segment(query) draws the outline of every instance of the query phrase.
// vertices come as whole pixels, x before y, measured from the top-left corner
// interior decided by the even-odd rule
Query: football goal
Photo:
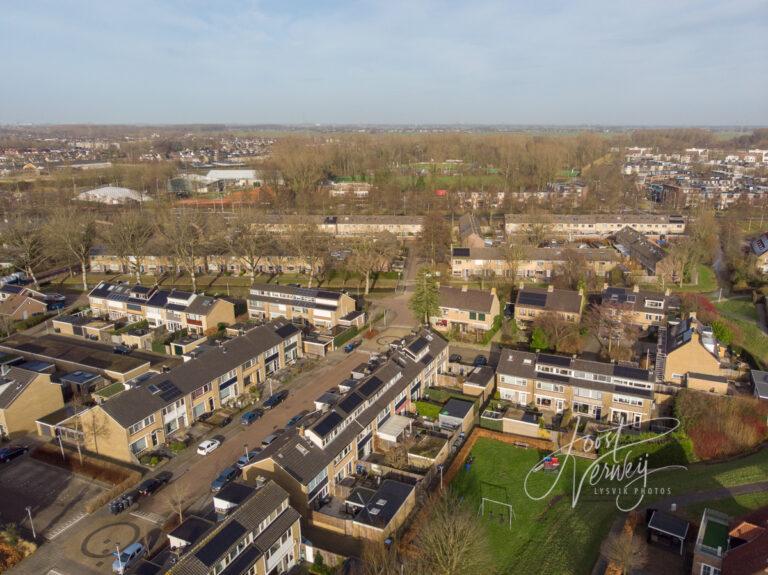
[[[514,511],[511,504],[485,497],[482,497],[479,510],[479,515],[491,521],[498,521],[500,525],[507,524],[510,530],[512,529],[512,522],[515,517]]]

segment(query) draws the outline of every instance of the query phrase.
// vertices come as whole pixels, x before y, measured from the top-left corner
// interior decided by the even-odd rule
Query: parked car
[[[263,406],[268,409],[274,408],[285,400],[288,396],[288,390],[282,390],[273,394],[264,402]]]
[[[276,432],[274,433],[269,435],[263,439],[262,444],[263,448],[268,446],[272,443],[278,438],[280,434]]]
[[[112,565],[112,572],[118,574],[123,575],[147,553],[147,549],[140,543],[136,542],[127,546],[118,554],[116,550],[113,554],[116,558]]]
[[[210,411],[202,413],[199,417],[198,416],[196,421],[200,422],[204,422],[211,418],[214,412]]]
[[[463,357],[459,354],[451,354],[449,357],[449,362],[456,363],[460,363],[462,358]]]
[[[294,426],[298,423],[309,413],[307,410],[304,410],[290,418],[286,424],[286,427],[289,428]]]
[[[361,342],[359,341],[354,341],[347,343],[343,348],[346,354],[347,353],[351,353],[355,348],[359,346]]]
[[[251,410],[246,412],[241,415],[240,421],[242,425],[250,425],[258,419],[263,415],[263,411],[259,409]]]
[[[143,481],[138,488],[138,492],[143,496],[148,496],[159,490],[163,486],[170,481],[172,474],[169,472],[161,472],[156,476]]]
[[[237,459],[236,463],[237,468],[241,468],[248,464],[256,458],[261,451],[260,449],[256,449],[251,451],[248,451],[247,456],[244,454]]]
[[[113,352],[117,354],[124,355],[128,355],[132,352],[132,348],[124,344],[119,344],[113,347]]]
[[[206,455],[214,451],[220,446],[221,442],[215,439],[209,439],[211,440],[206,440],[200,443],[197,449],[197,453],[200,455]]]
[[[240,468],[234,465],[223,470],[217,478],[211,483],[211,492],[218,492],[225,486],[239,476],[241,472]]]
[[[483,355],[477,355],[474,360],[473,365],[476,367],[485,366],[489,363],[488,362],[487,358]]]
[[[218,425],[221,429],[222,428],[226,426],[232,422],[232,418],[230,415],[223,416]]]
[[[4,463],[9,462],[18,457],[28,452],[29,448],[26,446],[10,446],[8,447],[0,448],[0,463]]]

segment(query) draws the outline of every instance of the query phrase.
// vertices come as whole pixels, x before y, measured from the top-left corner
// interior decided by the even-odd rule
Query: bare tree
[[[355,244],[353,252],[348,261],[349,267],[363,276],[365,280],[365,295],[368,295],[370,290],[370,277],[372,272],[382,269],[397,254],[398,246],[396,238],[390,233],[385,232],[374,236],[367,236],[363,238]]]
[[[35,274],[35,270],[40,268],[49,258],[49,251],[46,249],[44,227],[41,221],[35,218],[31,219],[18,218],[11,221],[2,233],[2,242],[7,248],[14,266],[28,275],[32,280],[35,287],[40,288]]]
[[[192,291],[197,291],[197,267],[199,260],[205,253],[206,248],[210,245],[211,239],[208,235],[210,226],[207,216],[198,212],[186,211],[177,214],[172,212],[162,212],[158,220],[157,228],[174,258],[182,268],[190,275]]]
[[[398,560],[397,554],[394,545],[390,548],[386,547],[383,543],[376,541],[366,540],[363,545],[363,550],[361,555],[361,559],[357,566],[353,571],[354,575],[400,575],[402,562]],[[402,572],[410,573],[411,571],[403,565]]]
[[[253,225],[256,216],[248,210],[240,213],[231,222],[224,238],[228,253],[234,257],[249,270],[251,281],[255,281],[257,267],[263,259],[275,253],[276,249],[276,244],[273,236],[262,229],[254,230]]]
[[[111,252],[118,257],[126,270],[130,272],[132,267],[135,274],[137,283],[141,284],[141,269],[146,258],[149,244],[155,234],[152,222],[148,217],[148,212],[132,210],[121,212],[105,231],[104,239]]]
[[[289,248],[298,258],[306,263],[309,269],[308,287],[312,287],[313,280],[322,263],[327,256],[328,250],[331,244],[331,237],[326,233],[322,232],[318,229],[317,225],[311,222],[301,222],[290,226],[288,232],[288,236],[287,240]]]
[[[171,510],[178,516],[179,524],[183,521],[183,516],[189,496],[188,490],[180,484],[178,480],[171,483],[165,494],[166,500]]]
[[[86,212],[72,208],[67,208],[59,211],[49,220],[46,229],[46,235],[49,253],[69,259],[74,258],[81,267],[81,272],[83,291],[88,291],[87,275],[90,253],[96,238],[96,228],[94,216]]]
[[[599,305],[593,305],[585,312],[584,323],[592,336],[600,343],[603,353],[613,360],[630,360],[633,353],[633,348],[640,334],[640,330],[632,321],[632,312],[630,304],[612,303],[606,302]]]
[[[83,434],[84,438],[88,437],[92,443],[94,452],[99,454],[99,439],[108,440],[111,434],[112,429],[108,417],[99,409],[90,409],[83,412],[77,417],[79,429]]]
[[[582,346],[578,323],[565,320],[559,315],[553,312],[549,312],[538,315],[533,323],[534,327],[540,329],[545,335],[550,345],[560,352],[573,353],[580,353]]]
[[[602,550],[604,555],[608,559],[620,570],[622,575],[628,575],[634,570],[644,566],[647,560],[647,548],[641,537],[639,537],[631,530],[625,530],[620,533],[612,533],[605,542]]]
[[[437,575],[462,575],[473,573],[492,575],[496,570],[490,547],[489,538],[484,525],[475,512],[467,507],[455,494],[450,492],[443,497],[435,496],[425,506],[433,510],[428,520],[421,526],[415,542],[416,554],[416,564],[411,573]]]
[[[433,268],[437,262],[445,262],[449,254],[451,239],[451,230],[448,223],[442,215],[438,213],[433,213],[424,217],[421,234],[418,239],[418,251],[421,257],[429,261]]]

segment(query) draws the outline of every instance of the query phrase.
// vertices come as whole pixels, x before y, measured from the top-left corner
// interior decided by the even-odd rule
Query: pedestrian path
[[[53,540],[88,515],[85,511],[81,511],[73,515],[65,518],[65,519],[55,524],[43,533],[43,537],[50,541]]]

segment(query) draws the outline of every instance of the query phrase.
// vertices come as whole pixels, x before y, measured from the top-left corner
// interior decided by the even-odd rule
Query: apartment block
[[[540,227],[544,229],[546,234],[568,238],[591,237],[607,237],[614,234],[626,226],[646,235],[656,236],[684,234],[686,224],[685,219],[680,215],[646,214],[552,214],[536,218],[526,214],[505,214],[505,232],[510,235],[526,233],[533,228]]]
[[[521,326],[534,321],[542,314],[553,313],[565,321],[577,323],[580,319],[585,302],[584,290],[575,291],[571,290],[557,289],[550,285],[546,288],[533,287],[521,284],[515,300],[514,316],[517,323]]]
[[[425,328],[396,349],[370,373],[362,377],[341,380],[339,386],[316,401],[319,413],[308,422],[288,431],[263,450],[256,461],[244,470],[246,477],[262,475],[272,478],[291,494],[291,503],[312,524],[322,524],[325,516],[320,508],[335,498],[344,498],[348,491],[348,482],[356,472],[357,464],[372,455],[375,445],[383,442],[393,444],[409,429],[413,420],[401,414],[415,411],[413,404],[444,370],[448,360],[448,343],[432,331]],[[365,509],[356,514],[346,528],[338,527],[355,536],[381,541],[393,532],[415,504],[414,486],[385,480],[379,487],[381,494],[377,495],[375,489],[367,494]]]
[[[61,426],[60,433],[65,440],[81,442],[90,451],[122,461],[133,462],[138,455],[163,443],[175,434],[184,430],[204,414],[218,409],[230,403],[237,404],[241,397],[270,376],[294,362],[302,354],[301,331],[290,323],[274,322],[253,329],[240,336],[224,341],[218,346],[199,347],[194,353],[194,357],[167,372],[152,374],[127,382],[124,391],[95,406]]]
[[[175,289],[167,290],[146,286],[100,282],[89,294],[89,302],[93,315],[114,320],[125,320],[130,323],[146,320],[151,327],[165,327],[168,331],[173,332],[185,329],[193,333],[203,333],[221,323],[228,324],[235,323],[234,303],[224,300]]]
[[[440,315],[430,318],[430,322],[434,328],[440,331],[447,331],[455,329],[462,333],[473,332],[486,332],[492,328],[494,320],[500,313],[500,306],[495,287],[488,291],[469,289],[466,285],[460,288],[445,286],[439,286],[439,305]]]
[[[665,250],[641,233],[630,227],[623,227],[614,237],[614,244],[616,248],[630,263],[639,268],[648,276],[661,276],[671,281],[675,279],[672,267],[667,254]]]
[[[288,233],[295,227],[308,225],[315,226],[319,232],[327,233],[336,237],[357,237],[375,235],[383,232],[387,232],[403,238],[416,237],[422,230],[423,216],[349,215],[307,216],[262,215],[253,223],[254,227],[275,233],[282,234]]]
[[[526,279],[538,281],[547,281],[560,272],[564,265],[570,261],[577,261],[599,277],[604,277],[622,261],[618,252],[611,248],[526,248],[518,252],[495,247],[454,247],[452,251],[451,264],[452,277],[462,278],[481,277],[503,277],[515,279]]]
[[[535,405],[539,410],[560,413],[570,409],[573,414],[597,420],[638,426],[652,418],[654,410],[654,381],[653,372],[634,367],[557,355],[503,349],[497,369],[497,390],[502,398],[520,406]]]
[[[365,320],[364,313],[356,311],[356,301],[346,293],[312,288],[305,288],[286,285],[255,284],[251,287],[248,299],[248,310],[250,318],[261,319],[274,319],[282,317],[291,320],[304,320],[317,327],[330,329],[338,325],[362,327]]]
[[[214,496],[214,509],[219,520],[215,522],[208,519],[195,516],[188,517],[167,536],[176,561],[166,570],[161,571],[170,575],[208,575],[213,574],[264,575],[290,572],[300,561],[301,530],[299,513],[289,505],[288,493],[273,481],[258,481],[250,482],[238,481],[227,486]]]

